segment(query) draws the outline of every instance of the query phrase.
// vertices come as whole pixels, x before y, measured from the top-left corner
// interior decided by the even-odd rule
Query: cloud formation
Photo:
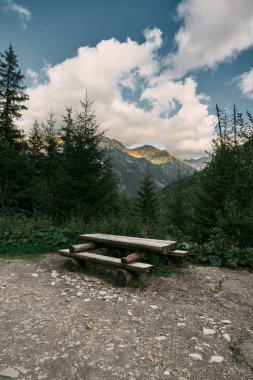
[[[6,13],[11,12],[15,12],[18,16],[21,21],[21,25],[23,29],[26,29],[27,27],[28,22],[31,20],[32,15],[29,9],[23,6],[18,4],[13,0],[7,0],[4,10]]]
[[[253,0],[214,0],[210,1],[196,0],[185,0],[178,5],[177,12],[178,19],[182,20],[182,25],[175,36],[175,41],[177,48],[176,52],[167,56],[167,62],[173,69],[173,76],[180,77],[190,70],[201,68],[213,68],[219,63],[237,56],[240,52],[253,46]]]
[[[184,156],[202,155],[204,150],[209,148],[212,133],[211,120],[206,102],[206,96],[197,93],[197,84],[193,78],[177,81],[168,80],[166,71],[160,75],[161,67],[158,51],[162,44],[162,34],[159,29],[145,30],[145,42],[140,44],[130,39],[124,42],[113,39],[101,41],[94,47],[80,47],[76,56],[55,66],[46,68],[47,82],[28,89],[30,100],[28,105],[29,110],[24,113],[22,125],[25,130],[32,125],[35,117],[44,122],[51,108],[56,115],[63,115],[67,106],[71,106],[75,109],[79,109],[81,100],[85,98],[85,90],[88,89],[88,97],[95,100],[95,110],[98,121],[107,132],[108,137],[115,138],[128,146],[148,143],[163,147],[174,153]],[[30,70],[30,76],[37,78],[34,72]],[[125,93],[130,93],[130,97],[126,97]]]
[[[253,99],[253,67],[250,71],[246,72],[239,76],[235,78],[234,77],[234,81],[238,84],[237,85],[241,92],[246,98]]]

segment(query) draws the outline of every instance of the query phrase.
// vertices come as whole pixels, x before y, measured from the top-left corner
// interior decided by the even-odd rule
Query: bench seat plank
[[[126,269],[130,271],[141,272],[149,272],[149,270],[154,266],[149,264],[140,262],[136,262],[129,264],[125,264],[121,263],[121,259],[89,252],[82,252],[70,253],[68,249],[64,249],[58,251],[60,255],[64,256],[65,257],[73,258],[78,260],[95,262],[106,265],[116,267],[122,268]]]

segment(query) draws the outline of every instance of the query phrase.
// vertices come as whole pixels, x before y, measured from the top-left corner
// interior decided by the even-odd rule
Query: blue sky
[[[253,110],[253,0],[187,0],[181,1],[169,0],[42,0],[0,0],[0,51],[6,50],[11,42],[18,57],[21,69],[26,78],[27,91],[31,97],[20,124],[27,132],[36,117],[43,122],[52,108],[59,122],[67,105],[78,110],[87,88],[89,97],[95,100],[94,106],[98,120],[109,136],[117,139],[129,147],[148,143],[164,148],[183,157],[199,157],[210,148],[216,102],[222,108],[232,109],[234,102],[242,111]]]

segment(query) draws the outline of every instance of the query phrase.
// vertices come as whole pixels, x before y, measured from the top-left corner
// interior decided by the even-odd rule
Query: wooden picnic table
[[[164,257],[164,261],[168,256],[185,257],[187,251],[175,250],[176,242],[177,241],[140,238],[116,235],[100,234],[85,234],[79,236],[86,241],[86,243],[71,246],[67,249],[59,251],[59,254],[70,259],[67,263],[68,270],[75,270],[80,265],[79,262],[84,261],[84,262],[89,261],[105,265],[119,268],[116,274],[116,282],[121,286],[125,286],[132,278],[131,272],[148,272],[154,267],[151,264],[139,262],[148,255],[157,254]],[[100,254],[93,252],[87,252],[90,250],[102,248],[105,247],[115,248],[121,250],[128,251],[129,254],[121,259],[110,256]]]

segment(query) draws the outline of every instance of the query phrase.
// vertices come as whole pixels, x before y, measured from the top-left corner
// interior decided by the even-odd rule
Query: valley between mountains
[[[157,188],[162,188],[177,180],[186,176],[192,175],[195,171],[199,169],[198,162],[200,160],[190,160],[191,164],[186,161],[184,161],[165,150],[161,150],[151,145],[146,145],[132,149],[127,148],[120,142],[114,139],[104,138],[103,145],[107,148],[109,156],[111,157],[113,168],[119,179],[121,190],[129,197],[135,196],[141,181],[147,172],[151,173]],[[206,165],[202,163],[209,159],[204,157],[200,159],[201,160],[201,165]]]

